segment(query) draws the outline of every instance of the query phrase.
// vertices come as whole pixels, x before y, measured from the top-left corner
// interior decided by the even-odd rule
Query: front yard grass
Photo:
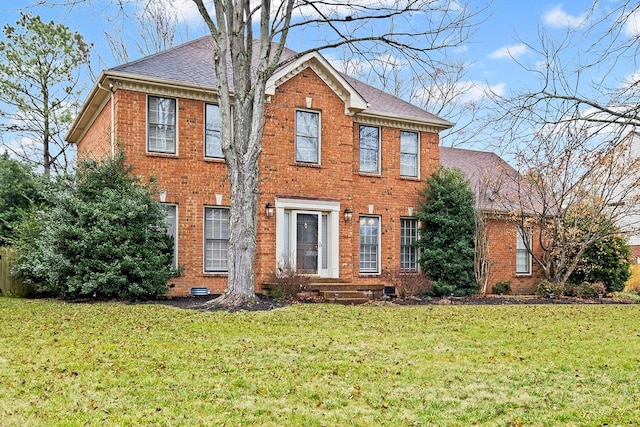
[[[393,426],[421,425],[462,426],[636,425],[640,423],[640,382],[637,377],[640,366],[640,305],[394,306],[339,306],[324,304],[302,304],[265,312],[197,312],[156,305],[131,305],[115,303],[72,304],[55,301],[0,298],[0,424],[4,426],[54,425],[159,425],[212,426],[216,425]]]

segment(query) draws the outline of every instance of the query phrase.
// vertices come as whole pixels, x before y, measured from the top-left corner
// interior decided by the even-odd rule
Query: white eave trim
[[[448,129],[454,126],[456,124],[446,121],[431,121],[392,115],[378,114],[371,112],[365,111],[357,114],[354,118],[355,122],[368,125],[390,127],[403,128],[408,130],[421,131],[435,133]]]
[[[324,57],[317,52],[311,52],[284,66],[277,70],[267,83],[265,93],[268,99],[275,94],[276,88],[299,73],[306,68],[310,68],[345,102],[345,113],[349,115],[355,114],[366,109],[368,105],[366,101],[333,67]]]

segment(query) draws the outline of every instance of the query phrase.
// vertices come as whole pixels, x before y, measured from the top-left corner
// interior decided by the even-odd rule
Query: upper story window
[[[359,168],[360,172],[371,173],[379,173],[380,171],[379,165],[380,161],[380,128],[369,126],[360,126],[359,131]]]
[[[297,110],[296,115],[295,157],[295,161],[299,162],[319,164],[320,160],[320,114],[317,112],[303,111]]]
[[[531,274],[531,263],[532,259],[530,250],[532,238],[532,229],[529,227],[518,226],[517,230],[516,247],[516,274],[523,275],[527,275]]]
[[[400,175],[410,177],[418,177],[418,163],[419,141],[417,132],[401,131],[400,134]]]
[[[210,104],[205,104],[205,157],[219,158],[223,158],[223,155],[221,141],[221,126],[220,109],[218,105]]]
[[[176,154],[176,99],[148,96],[147,119],[147,148],[149,152],[169,153]]]

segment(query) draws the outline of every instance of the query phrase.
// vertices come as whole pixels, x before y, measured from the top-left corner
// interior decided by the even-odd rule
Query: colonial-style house
[[[486,259],[488,263],[487,291],[491,292],[493,285],[499,282],[510,282],[513,294],[535,294],[537,284],[544,274],[533,259],[532,253],[541,256],[540,242],[533,238],[535,224],[522,219],[518,193],[520,176],[518,172],[499,156],[490,152],[444,147],[440,147],[440,165],[447,167],[460,169],[469,181],[472,189],[476,195],[476,204],[484,219],[486,242]]]
[[[383,270],[418,272],[417,253],[412,244],[417,235],[418,223],[414,214],[425,179],[437,170],[439,163],[439,132],[454,125],[450,122],[366,84],[337,72],[323,56],[312,52],[279,69],[268,84],[261,157],[259,163],[259,204],[255,268],[256,290],[279,269],[290,267],[317,280],[364,289],[380,284]],[[173,48],[102,72],[66,138],[77,145],[78,158],[99,158],[123,150],[136,175],[156,177],[160,201],[166,205],[170,231],[175,238],[175,264],[183,268],[181,276],[170,281],[170,295],[185,295],[195,288],[218,294],[226,289],[229,204],[229,186],[220,141],[220,124],[210,37],[204,37]],[[293,52],[285,50],[284,57],[291,57]]]

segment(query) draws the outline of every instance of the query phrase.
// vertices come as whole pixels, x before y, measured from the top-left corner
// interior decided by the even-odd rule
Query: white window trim
[[[224,153],[220,156],[206,155],[206,145],[207,123],[207,105],[217,106],[220,110],[219,104],[209,102],[205,102],[203,112],[204,117],[203,136],[203,155],[205,159],[209,159],[224,160]],[[222,133],[220,129],[220,134],[221,144],[222,146]]]
[[[400,162],[400,176],[406,178],[410,178],[419,179],[420,177],[421,161],[420,163],[421,143],[421,138],[420,132],[403,129],[400,129],[400,135],[399,133],[400,143],[400,147],[399,156],[401,157],[402,153],[401,146],[401,142],[402,132],[417,134],[417,141],[416,164],[416,175],[403,175]]]
[[[149,93],[146,95],[145,116],[145,148],[147,154],[161,155],[172,156],[178,156],[179,150],[179,99],[174,97],[152,94],[154,93]],[[175,118],[175,148],[174,152],[156,151],[149,150],[149,98],[152,97],[167,99],[171,99],[175,101],[175,110],[174,114]]]
[[[164,206],[171,206],[175,207],[175,230],[174,243],[173,266],[174,268],[178,268],[178,244],[179,240],[178,236],[179,236],[178,232],[179,228],[178,204],[174,203],[160,203]]]
[[[532,227],[525,227],[518,225],[516,229],[516,262],[515,264],[516,276],[532,276],[532,259],[531,248],[527,248],[525,243],[524,247],[527,251],[528,272],[517,272],[518,265],[517,261],[518,247],[518,243],[523,232],[527,233],[529,244],[531,247],[533,238],[532,235],[533,232]]]
[[[362,174],[376,175],[380,175],[382,172],[382,164],[381,166],[382,158],[382,129],[380,126],[376,126],[365,124],[360,124],[359,122],[358,127],[358,172]],[[378,139],[377,162],[377,171],[366,171],[362,170],[361,157],[361,146],[360,129],[363,127],[378,128]]]
[[[420,272],[420,265],[418,261],[419,259],[419,250],[416,246],[415,250],[416,252],[415,266],[415,270],[402,270],[402,244],[400,244],[399,249],[400,253],[399,264],[399,269],[401,273],[406,274],[416,274]],[[400,233],[400,240],[402,237],[402,220],[408,220],[415,221],[416,225],[416,240],[417,242],[419,232],[418,219],[415,217],[400,217],[400,225],[399,229]]]
[[[294,122],[294,161],[299,164],[308,165],[321,165],[322,141],[322,116],[321,111],[306,109],[299,108],[295,109]],[[297,159],[297,147],[298,149],[297,140],[298,133],[297,130],[297,114],[299,111],[302,112],[313,113],[318,115],[318,140],[317,155],[318,159],[317,162],[308,162],[302,161]]]
[[[382,245],[381,235],[382,223],[381,216],[375,215],[360,215],[358,218],[358,258],[357,256],[358,264],[358,274],[361,276],[377,276],[381,275],[381,271]],[[359,222],[363,218],[377,218],[378,220],[377,240],[376,267],[377,272],[364,272],[360,271],[360,239],[361,237],[359,228],[360,228]]]
[[[206,209],[224,209],[228,210],[230,216],[230,207],[226,206],[210,205],[205,205],[202,211],[203,215],[202,219],[203,223],[202,234],[202,270],[204,274],[209,275],[228,275],[229,271],[227,264],[227,270],[214,271],[210,271],[206,270],[206,258],[205,260],[206,252]]]

